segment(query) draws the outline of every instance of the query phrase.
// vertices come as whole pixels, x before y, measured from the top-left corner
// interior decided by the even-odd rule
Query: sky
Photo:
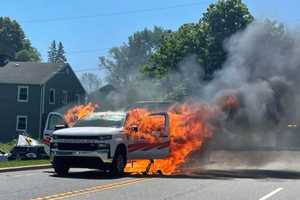
[[[125,42],[130,35],[137,31],[142,30],[146,27],[151,28],[156,25],[168,29],[176,30],[181,25],[185,23],[196,22],[201,18],[202,14],[213,0],[153,0],[149,1],[133,0],[100,0],[8,0],[1,0],[1,16],[7,16],[18,21],[21,25],[26,35],[30,40],[32,44],[42,55],[44,61],[47,61],[47,50],[52,40],[61,41],[64,45],[68,60],[75,72],[79,75],[85,72],[91,72],[96,73],[103,77],[104,72],[98,70],[99,56],[105,56],[109,48],[120,45]],[[299,0],[244,0],[253,15],[258,19],[269,18],[283,22],[293,26],[300,23]]]

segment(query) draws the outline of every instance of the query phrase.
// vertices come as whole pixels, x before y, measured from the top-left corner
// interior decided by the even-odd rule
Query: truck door
[[[170,151],[170,140],[169,125],[170,127],[169,117],[168,113],[156,113],[149,115],[149,117],[154,119],[155,118],[160,119],[155,121],[160,121],[164,124],[162,124],[163,128],[159,128],[159,130],[155,130],[155,127],[152,131],[151,129],[151,134],[152,134],[158,137],[158,141],[152,142],[144,138],[136,138],[129,136],[128,141],[128,158],[129,160],[140,159],[162,159],[168,156]],[[137,125],[136,129],[137,129],[141,128]]]
[[[67,127],[67,125],[65,121],[63,116],[60,113],[52,112],[48,114],[44,130],[43,135],[43,145],[44,143],[46,153],[49,155],[50,151],[49,152],[50,146],[50,140],[51,142],[53,132],[56,130],[56,126],[59,125],[61,125]]]

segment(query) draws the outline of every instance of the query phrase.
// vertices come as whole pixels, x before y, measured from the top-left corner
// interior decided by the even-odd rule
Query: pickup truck
[[[144,139],[134,137],[124,132],[124,126],[126,123],[127,116],[125,112],[96,112],[80,120],[75,123],[73,127],[68,127],[59,113],[49,113],[44,132],[44,140],[48,142],[49,146],[48,150],[53,167],[55,171],[58,175],[67,175],[70,168],[74,167],[79,168],[101,169],[109,172],[113,175],[122,175],[127,162],[140,159],[145,160],[162,159],[168,156],[170,149],[169,144],[170,140],[169,135],[169,118],[168,113],[152,113],[149,117],[162,118],[164,125],[163,129],[158,131],[153,130],[153,134],[158,134],[161,139],[156,143],[151,143]],[[138,125],[131,128],[138,132]]]

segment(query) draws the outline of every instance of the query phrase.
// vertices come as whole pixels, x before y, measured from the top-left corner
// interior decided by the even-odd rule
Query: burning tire
[[[113,176],[120,176],[124,174],[124,169],[127,163],[126,152],[126,150],[125,149],[121,147],[122,148],[118,148],[115,153],[111,166],[110,173]]]
[[[61,160],[54,159],[56,160],[53,161],[53,165],[55,173],[60,176],[66,176],[68,174],[70,167],[67,165]]]

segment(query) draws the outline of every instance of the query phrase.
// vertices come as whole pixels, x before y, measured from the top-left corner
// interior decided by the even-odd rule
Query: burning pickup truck
[[[168,157],[170,150],[169,117],[168,113],[152,113],[147,115],[148,121],[155,121],[156,126],[149,129],[152,136],[158,140],[152,140],[146,137],[140,137],[139,132],[139,126],[130,122],[130,117],[127,116],[125,112],[95,112],[77,121],[73,126],[69,128],[62,116],[57,113],[49,113],[44,137],[52,137],[49,150],[50,156],[55,172],[59,175],[66,175],[71,167],[88,168],[100,169],[108,171],[114,175],[121,175],[123,172],[128,160],[143,160],[162,159]]]

